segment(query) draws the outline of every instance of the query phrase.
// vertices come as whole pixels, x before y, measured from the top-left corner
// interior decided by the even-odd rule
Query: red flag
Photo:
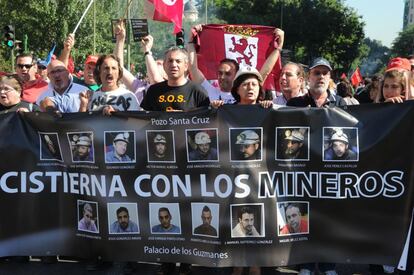
[[[197,50],[198,56],[198,66],[208,80],[217,79],[217,68],[220,61],[225,58],[230,58],[235,60],[242,66],[249,66],[256,67],[259,71],[267,57],[275,49],[274,40],[274,27],[254,25],[228,25],[210,24],[204,26],[199,38]],[[267,78],[264,84],[265,90],[279,90],[279,79],[281,68],[281,58],[279,58],[273,69]]]
[[[356,87],[361,81],[362,83],[362,76],[360,72],[359,67],[357,67],[355,71],[352,75],[351,78],[351,82],[354,87]]]
[[[183,0],[146,0],[146,11],[149,17],[153,19],[153,20],[165,22],[170,22],[174,23],[174,34],[180,32],[182,28],[183,9],[184,3],[183,5]]]

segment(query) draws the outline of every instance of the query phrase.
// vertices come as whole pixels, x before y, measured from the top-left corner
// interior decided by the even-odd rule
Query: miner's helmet
[[[236,144],[245,145],[255,144],[259,143],[259,136],[255,131],[251,130],[245,130],[238,135],[236,139]]]
[[[79,137],[79,138],[76,143],[77,146],[89,146],[87,147],[91,146],[91,139],[87,136],[83,136]]]
[[[198,132],[195,136],[195,142],[197,145],[202,144],[212,143],[211,142],[211,140],[209,135],[205,132]]]
[[[298,130],[286,130],[285,133],[285,140],[290,141],[303,143],[304,139],[304,135]]]
[[[165,136],[161,135],[162,134],[158,134],[154,137],[153,142],[156,143],[162,143],[166,144],[167,143],[166,140]]]
[[[335,141],[339,141],[343,142],[347,144],[349,143],[348,138],[348,136],[344,133],[342,129],[336,129],[331,137],[330,141],[332,142]]]
[[[129,137],[129,133],[127,132],[122,132],[124,133],[120,133],[116,135],[113,141],[114,143],[118,141],[123,141],[127,143],[129,143],[128,139]]]

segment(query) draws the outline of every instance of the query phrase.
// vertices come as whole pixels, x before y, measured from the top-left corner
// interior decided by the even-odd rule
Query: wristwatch
[[[150,51],[146,51],[144,54],[144,58],[147,54],[148,55],[152,56],[152,52]]]

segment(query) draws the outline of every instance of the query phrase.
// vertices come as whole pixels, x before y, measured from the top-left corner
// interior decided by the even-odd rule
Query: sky
[[[355,9],[358,15],[362,16],[362,19],[365,23],[365,36],[377,40],[381,41],[384,46],[391,47],[393,40],[397,37],[399,32],[402,31],[404,6],[404,0],[345,0],[346,5]]]

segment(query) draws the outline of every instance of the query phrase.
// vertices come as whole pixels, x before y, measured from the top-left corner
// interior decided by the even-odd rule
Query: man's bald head
[[[48,66],[47,68],[48,76],[54,88],[57,92],[62,93],[66,90],[69,85],[70,81],[69,76],[69,72],[66,67],[64,63],[58,60],[53,60]]]

